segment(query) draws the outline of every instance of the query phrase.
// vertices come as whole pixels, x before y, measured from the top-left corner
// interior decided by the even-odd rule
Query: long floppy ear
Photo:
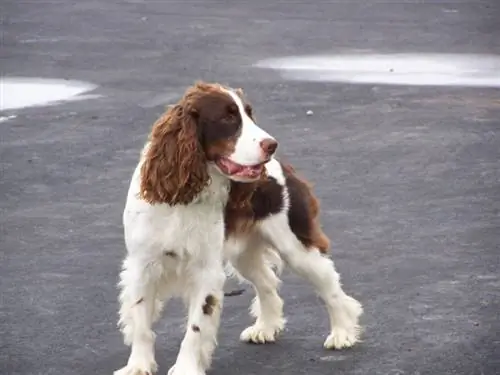
[[[209,184],[209,177],[206,164],[206,159],[197,135],[196,119],[197,114],[186,108],[181,104],[177,104],[166,111],[154,124],[149,139],[149,144],[146,149],[141,170],[141,188],[140,197],[151,204],[160,203],[166,203],[171,205],[180,204],[188,204]]]

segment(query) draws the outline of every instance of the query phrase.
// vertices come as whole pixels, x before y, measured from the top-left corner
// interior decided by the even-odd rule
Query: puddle
[[[2,77],[0,80],[0,111],[39,106],[51,105],[62,101],[73,100],[81,100],[88,99],[90,96],[78,96],[81,94],[95,89],[97,85],[85,82],[68,80],[32,78],[8,77]]]
[[[358,53],[360,54],[295,56],[262,60],[255,65],[256,67],[277,70],[285,79],[305,81],[334,82],[343,82],[357,84],[380,84],[430,86],[500,87],[500,56],[494,55],[433,54],[374,54]]]
[[[18,116],[12,115],[8,115],[10,116],[0,116],[0,123],[3,122],[5,122],[11,119],[14,119]]]

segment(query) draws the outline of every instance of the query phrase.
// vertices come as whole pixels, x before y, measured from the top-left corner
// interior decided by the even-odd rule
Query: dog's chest
[[[219,174],[215,173],[211,173],[211,180],[209,184],[198,196],[193,203],[198,204],[216,207],[223,210],[227,202],[229,196],[230,182],[224,177]]]
[[[224,221],[223,217],[224,208],[227,202],[229,191],[229,181],[217,175],[212,175],[211,182],[198,196],[195,200],[186,205],[176,205],[160,204],[150,205],[133,195],[139,187],[132,186],[124,213],[125,239],[130,248],[149,249],[149,255],[153,260],[166,253],[173,252],[179,256],[179,260],[185,256],[191,258],[206,255],[207,251],[222,251],[224,236]]]

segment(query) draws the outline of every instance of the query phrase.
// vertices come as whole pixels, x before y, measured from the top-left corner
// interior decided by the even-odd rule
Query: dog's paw
[[[156,372],[158,368],[156,363],[153,358],[153,360],[142,360],[130,361],[126,366],[121,369],[114,371],[114,375],[152,375]]]
[[[359,341],[360,334],[361,330],[358,325],[354,325],[354,326],[347,329],[343,327],[335,327],[327,338],[324,343],[324,347],[327,349],[342,349],[352,347],[355,343]]]
[[[240,336],[240,340],[244,342],[259,344],[262,344],[275,342],[279,334],[284,328],[284,322],[273,326],[265,326],[256,322],[255,324],[243,330]]]
[[[363,313],[363,308],[360,302],[350,296],[346,296],[336,307],[339,311],[336,313],[343,317],[342,320],[338,321],[336,326],[334,326],[324,343],[324,347],[328,349],[342,349],[351,347],[360,340],[362,330],[359,324],[359,318]]]
[[[167,374],[168,375],[205,375],[204,371],[186,366],[174,364],[169,370]]]

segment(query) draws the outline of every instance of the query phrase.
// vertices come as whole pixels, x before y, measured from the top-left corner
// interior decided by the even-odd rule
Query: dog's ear
[[[209,184],[209,177],[206,162],[206,158],[197,135],[197,112],[191,109],[185,99],[178,104],[169,108],[154,124],[149,139],[149,144],[145,151],[144,160],[141,170],[141,188],[140,197],[151,204],[160,203],[166,203],[171,205],[180,204],[188,204]]]

